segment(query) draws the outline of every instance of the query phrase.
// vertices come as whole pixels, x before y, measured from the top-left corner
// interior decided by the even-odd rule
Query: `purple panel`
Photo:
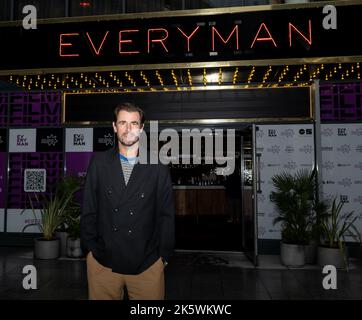
[[[80,177],[85,177],[86,172],[91,158],[94,153],[92,152],[67,152],[65,158],[66,156],[66,174],[69,175],[74,175]]]
[[[6,93],[0,93],[0,126],[6,126],[7,124],[8,105],[8,94]]]
[[[5,208],[5,184],[6,166],[6,153],[4,152],[0,152],[0,208]]]
[[[9,156],[10,168],[8,186],[8,208],[29,208],[28,194],[36,203],[33,193],[24,192],[24,169],[30,168],[33,169],[46,169],[46,190],[45,194],[50,194],[54,189],[55,184],[63,174],[63,153],[51,153],[39,152],[37,153],[10,153]]]
[[[28,126],[32,127],[47,126],[59,126],[61,122],[61,92],[55,92],[27,93],[21,92],[23,93],[11,93],[9,97],[10,102],[9,113],[9,124],[12,126]]]
[[[362,83],[342,83],[338,84],[321,84],[320,89],[321,121],[355,121],[362,120]]]

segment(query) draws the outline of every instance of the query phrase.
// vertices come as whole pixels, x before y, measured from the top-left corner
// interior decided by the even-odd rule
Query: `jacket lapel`
[[[109,170],[110,174],[111,184],[113,188],[114,186],[114,192],[121,197],[124,195],[126,187],[123,172],[118,153],[118,149],[114,149],[112,153],[111,152],[110,171]]]

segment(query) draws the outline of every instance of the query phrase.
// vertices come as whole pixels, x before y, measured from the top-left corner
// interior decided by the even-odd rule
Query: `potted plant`
[[[69,235],[68,229],[71,220],[80,216],[80,203],[76,199],[76,194],[79,189],[81,185],[81,181],[79,177],[68,175],[70,176],[66,176],[62,179],[56,184],[56,188],[59,195],[72,193],[73,196],[68,205],[65,212],[65,219],[63,223],[57,228],[56,233],[56,237],[60,239],[60,252],[61,256],[67,256],[67,239]]]
[[[337,204],[337,197],[335,197],[332,203],[328,216],[321,220],[321,228],[323,241],[322,242],[318,249],[318,264],[322,266],[329,265],[333,265],[337,268],[341,268],[345,267],[348,272],[348,256],[345,239],[347,236],[352,238],[361,244],[361,236],[354,224],[357,218],[353,216],[354,211],[341,215],[344,202],[340,201]]]
[[[327,212],[328,206],[324,200],[320,200],[316,198],[313,201],[313,209],[311,219],[309,224],[307,233],[308,235],[308,243],[304,246],[305,254],[305,262],[308,264],[316,264],[318,246],[319,246],[321,234],[321,226],[320,222],[324,217],[328,216],[328,210]]]
[[[314,219],[315,179],[315,171],[301,170],[294,175],[287,172],[275,175],[272,179],[275,190],[271,192],[270,200],[274,203],[279,214],[273,221],[274,224],[281,223],[281,260],[284,265],[296,267],[304,266],[305,262],[305,246],[309,244],[312,226]]]
[[[65,192],[57,184],[55,192],[49,195],[43,194],[38,195],[34,194],[36,202],[36,207],[33,203],[32,199],[29,196],[30,205],[35,218],[36,216],[37,207],[40,206],[39,210],[41,217],[40,221],[36,223],[26,225],[23,229],[23,231],[30,226],[37,225],[43,236],[34,240],[35,243],[34,254],[36,258],[43,259],[54,259],[59,257],[60,249],[60,240],[55,236],[56,231],[61,225],[65,223],[70,214],[74,212],[74,205],[73,201],[74,193],[79,189],[73,188],[69,189]]]
[[[67,241],[67,256],[73,258],[78,258],[84,255],[83,254],[81,247],[80,236],[80,219],[79,217],[75,219],[73,219],[69,222],[68,231],[69,235]]]

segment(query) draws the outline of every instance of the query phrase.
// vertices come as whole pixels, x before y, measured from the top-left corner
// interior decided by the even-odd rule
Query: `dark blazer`
[[[161,257],[168,261],[173,252],[174,246],[174,226],[175,212],[172,186],[169,168],[162,164],[146,164],[136,163],[126,187],[119,157],[118,149],[114,148],[105,152],[99,153],[93,156],[88,167],[84,190],[81,220],[81,236],[82,246],[86,253],[91,251],[96,260],[103,265],[110,268],[116,273],[127,274],[139,274],[145,270]]]

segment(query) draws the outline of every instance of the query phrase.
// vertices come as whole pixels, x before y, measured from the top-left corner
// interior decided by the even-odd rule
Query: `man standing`
[[[97,154],[91,159],[88,169],[85,183],[81,222],[81,237],[82,245],[87,255],[87,271],[89,295],[89,299],[122,299],[125,286],[130,299],[138,299],[142,300],[153,299],[164,299],[164,268],[174,249],[174,220],[175,212],[173,200],[172,186],[169,168],[161,164],[144,164],[139,161],[140,142],[139,137],[144,127],[144,112],[138,107],[129,103],[124,103],[116,107],[114,112],[113,129],[117,136],[117,146],[113,149]]]

